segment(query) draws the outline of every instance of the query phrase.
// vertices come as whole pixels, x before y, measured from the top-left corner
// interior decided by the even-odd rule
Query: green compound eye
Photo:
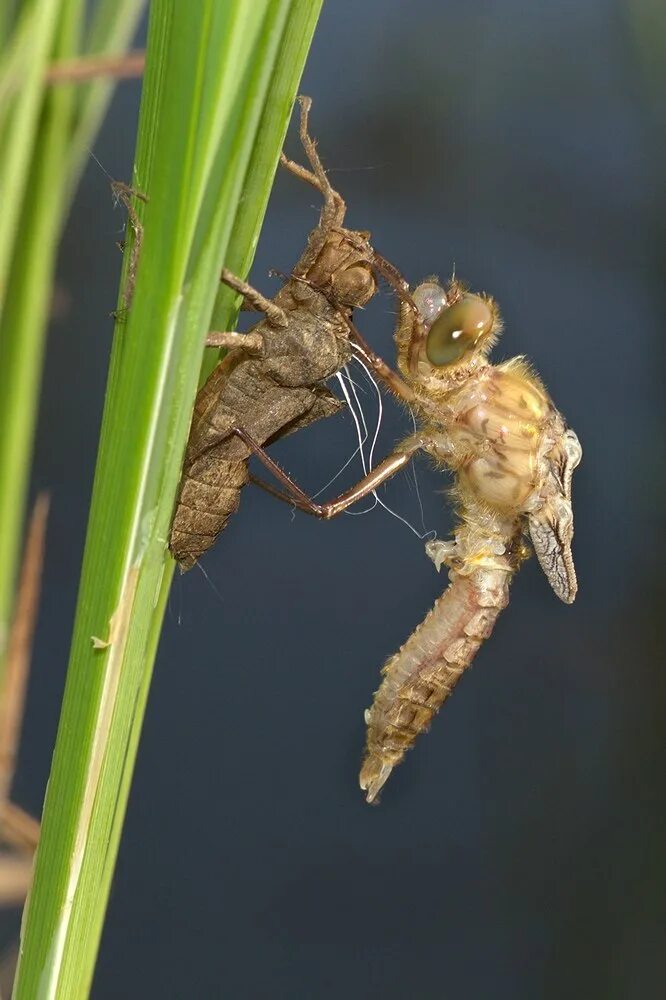
[[[433,366],[441,367],[455,363],[460,360],[467,351],[476,344],[480,337],[491,329],[493,318],[491,310],[486,302],[477,295],[466,295],[443,311],[433,324],[426,338],[426,357]]]

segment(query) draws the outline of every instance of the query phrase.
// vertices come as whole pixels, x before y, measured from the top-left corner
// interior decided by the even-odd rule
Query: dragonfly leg
[[[220,278],[221,282],[225,284],[239,294],[244,296],[244,300],[255,310],[264,313],[271,324],[280,327],[286,327],[289,321],[283,309],[270,299],[265,296],[248,283],[239,278],[226,268],[222,268]]]
[[[300,126],[299,133],[301,142],[312,169],[311,171],[286,157],[283,152],[280,159],[281,165],[293,174],[316,188],[322,195],[324,202],[320,220],[320,227],[327,230],[342,225],[346,209],[345,203],[341,195],[331,186],[316,149],[316,145],[309,133],[308,126],[309,114],[312,102],[310,97],[302,96],[298,98],[301,106]]]
[[[394,338],[398,344],[405,341],[420,340],[424,334],[423,320],[409,290],[409,284],[394,265],[372,249],[369,263],[379,276],[384,277],[398,298],[399,308],[399,317],[394,333]],[[372,350],[349,317],[339,310],[352,335],[359,354],[384,384],[399,398],[408,403],[416,402],[416,394],[410,385],[378,355]],[[350,243],[360,249],[365,246],[352,234],[346,234]]]
[[[410,345],[408,359],[410,372],[415,372],[418,364],[418,350],[426,335],[426,330],[423,319],[410,292],[408,283],[394,265],[375,251],[373,251],[372,263],[378,274],[384,277],[395,293],[399,304],[398,320],[394,333],[394,339],[399,346],[406,343]]]
[[[263,348],[263,337],[256,331],[251,331],[247,333],[241,333],[233,331],[224,332],[222,331],[210,331],[206,338],[206,347],[219,348],[223,348],[228,350],[237,349],[243,350],[249,355],[260,355]]]
[[[284,492],[269,484],[252,477],[253,482],[277,498],[315,517],[328,520],[342,513],[350,506],[373,492],[408,463],[416,451],[422,449],[426,443],[421,435],[414,435],[405,441],[355,485],[333,500],[322,504],[314,502],[294,481],[243,428],[234,427],[232,433],[236,434],[274,476],[284,488]]]
[[[353,346],[358,355],[387,387],[393,393],[404,402],[409,404],[417,401],[417,396],[413,388],[372,349],[351,319],[341,308],[338,312],[348,327],[352,336]]]
[[[395,265],[372,248],[369,263],[376,273],[385,280],[395,293],[401,304],[407,307],[413,317],[420,321],[420,315],[410,291],[408,282]],[[365,242],[359,235],[345,231],[345,235],[349,242],[359,250],[364,252],[367,248]]]

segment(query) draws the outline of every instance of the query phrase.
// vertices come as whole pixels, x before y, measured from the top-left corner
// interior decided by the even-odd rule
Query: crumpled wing
[[[543,493],[544,501],[540,507],[529,515],[529,529],[532,542],[539,562],[556,595],[568,605],[574,601],[577,591],[577,582],[571,547],[574,530],[573,514],[571,502],[571,483],[573,471],[581,461],[582,449],[575,433],[570,429],[565,431],[548,456],[549,470]]]
[[[571,549],[571,543],[573,535],[573,515],[570,502],[560,496],[546,502],[542,508],[529,516],[529,527],[531,539],[539,562],[556,595],[568,605],[574,601],[577,591],[577,582]]]

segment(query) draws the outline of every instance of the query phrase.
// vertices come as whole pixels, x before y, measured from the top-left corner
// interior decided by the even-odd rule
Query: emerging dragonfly
[[[583,453],[577,437],[555,407],[542,383],[521,356],[494,366],[488,356],[502,328],[498,307],[490,296],[471,294],[455,278],[445,287],[430,278],[412,292],[395,269],[375,253],[373,265],[390,283],[401,300],[396,335],[399,373],[392,370],[370,349],[349,319],[355,350],[392,392],[411,407],[422,425],[359,483],[330,503],[315,504],[259,447],[256,454],[287,489],[284,493],[266,485],[267,490],[310,514],[327,519],[336,516],[403,468],[419,449],[455,473],[454,495],[459,516],[453,541],[430,541],[425,548],[439,570],[443,563],[449,568],[449,587],[400,650],[382,667],[383,680],[366,715],[367,745],[359,780],[369,802],[374,801],[393,769],[431,721],[491,631],[500,612],[508,603],[510,581],[529,551],[523,536],[528,532],[541,565],[555,593],[566,603],[574,602],[577,585],[571,550],[573,531],[570,481]]]

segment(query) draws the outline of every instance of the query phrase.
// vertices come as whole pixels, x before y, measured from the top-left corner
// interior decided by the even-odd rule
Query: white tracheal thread
[[[367,390],[361,385],[353,379],[352,380],[348,365],[344,365],[343,370],[348,382],[352,385],[359,391],[367,395]]]
[[[198,558],[194,563],[203,575],[209,586],[221,603],[224,603],[224,597],[214,583],[210,576],[204,568]]]
[[[367,423],[353,381],[350,379],[353,396],[361,418],[365,437],[363,437],[358,417],[351,403],[350,397],[341,375],[338,376],[344,395],[353,417],[356,426],[359,443],[358,451],[360,451],[364,474],[372,470],[373,466],[374,452],[377,442],[383,418],[383,402],[380,389],[374,377],[368,367],[360,357],[353,355],[354,359],[358,363],[373,386],[377,397],[378,410],[377,421],[367,461],[365,460],[364,445],[368,435]],[[378,504],[390,514],[407,526],[419,539],[423,540],[434,533],[426,530],[422,535],[407,519],[391,508],[373,491],[374,502],[371,507],[361,511],[346,511],[354,516],[368,513],[375,508]],[[418,500],[421,506],[420,495]],[[423,521],[423,512],[421,507],[422,516]]]
[[[332,485],[346,469],[354,459],[362,450],[368,436],[367,427],[364,420],[364,433],[356,448],[342,466],[329,481],[322,486],[317,492],[311,495],[314,500]],[[336,377],[340,383],[344,395],[350,410],[354,416],[354,414],[341,373],[336,373]],[[348,368],[345,364],[344,370],[349,382],[354,385],[353,381],[349,376]]]
[[[348,390],[340,372],[338,378],[349,409],[355,424],[359,445],[357,449],[360,455],[364,476],[368,473],[368,465],[365,454],[364,446],[369,434],[368,428],[363,409],[361,405],[354,385],[351,382],[351,389],[358,412],[353,404]],[[372,505],[364,510],[354,512],[350,511],[345,512],[355,515],[368,513],[376,507],[379,499],[374,491],[372,495],[374,499]],[[373,448],[379,429],[378,422],[373,441]],[[381,412],[378,420],[381,422]]]

